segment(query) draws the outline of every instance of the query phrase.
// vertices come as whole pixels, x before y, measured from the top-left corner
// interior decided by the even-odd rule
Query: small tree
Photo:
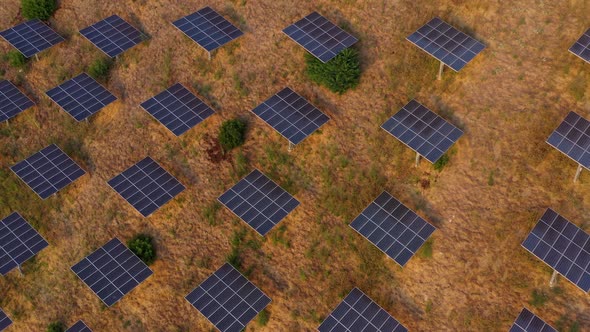
[[[326,63],[322,62],[311,54],[306,53],[307,75],[312,81],[325,86],[332,91],[342,95],[347,90],[355,87],[359,84],[361,71],[360,64],[357,51],[349,48],[344,50],[335,57]]]
[[[246,123],[239,119],[231,119],[233,120],[228,120],[222,123],[219,134],[218,139],[220,144],[225,151],[228,151],[243,144],[245,139]]]
[[[108,78],[110,69],[112,63],[110,59],[105,58],[101,57],[93,61],[88,68],[88,74],[92,77],[98,80],[105,80]]]
[[[25,18],[29,19],[33,19],[48,20],[53,14],[57,8],[57,4],[56,0],[21,0],[22,10],[22,14]]]
[[[65,327],[63,323],[59,321],[57,321],[49,324],[47,328],[47,332],[63,332],[65,331]]]
[[[132,239],[128,243],[129,249],[141,259],[141,260],[148,265],[150,265],[155,261],[156,257],[156,253],[151,236],[144,234],[139,234]]]

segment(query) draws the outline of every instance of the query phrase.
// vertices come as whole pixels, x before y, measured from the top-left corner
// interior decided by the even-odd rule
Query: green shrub
[[[128,245],[130,250],[139,257],[142,261],[148,265],[150,265],[155,261],[156,257],[156,253],[151,236],[143,234],[139,234],[131,240],[129,241]]]
[[[447,154],[443,154],[433,165],[434,169],[438,171],[441,171],[446,165],[449,161],[450,159],[448,155]]]
[[[549,296],[544,292],[540,290],[534,289],[531,295],[531,299],[529,302],[530,305],[537,307],[543,306],[549,299]]]
[[[48,325],[47,330],[47,332],[63,332],[65,331],[65,327],[63,323],[59,321],[55,322],[54,322]]]
[[[218,138],[221,146],[225,151],[228,151],[243,144],[245,139],[246,123],[239,119],[235,119],[231,120],[228,120],[222,123],[219,134]]]
[[[24,67],[27,61],[27,60],[23,54],[18,51],[14,50],[10,50],[6,55],[6,57],[10,66],[14,68],[20,68]]]
[[[110,59],[104,58],[98,58],[89,65],[88,70],[88,74],[92,77],[98,80],[104,80],[108,79],[110,69],[112,64]]]
[[[346,49],[325,64],[309,53],[306,54],[307,74],[312,81],[325,86],[332,91],[341,94],[352,88],[356,87],[359,83],[361,71],[360,64],[357,51],[353,49]]]
[[[33,19],[48,20],[53,14],[57,8],[57,4],[56,0],[21,0],[22,10],[22,14],[25,18],[29,19]]]
[[[257,319],[257,323],[261,326],[266,326],[268,322],[270,317],[270,313],[265,309],[263,309],[258,315]]]

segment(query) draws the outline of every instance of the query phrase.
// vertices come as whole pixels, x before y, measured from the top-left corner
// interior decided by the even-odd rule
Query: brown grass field
[[[3,57],[0,71],[38,103],[0,128],[0,218],[18,210],[51,244],[23,266],[24,276],[15,271],[0,279],[0,305],[15,322],[8,331],[44,331],[50,322],[60,320],[69,326],[81,318],[95,331],[210,331],[214,327],[183,298],[223,263],[232,249],[242,258],[242,271],[272,299],[267,326],[251,321],[246,331],[313,331],[354,286],[361,289],[412,331],[507,331],[524,305],[561,331],[590,331],[590,297],[561,276],[556,289],[548,288],[551,269],[520,246],[546,207],[551,207],[590,232],[590,172],[584,171],[578,184],[572,182],[577,165],[544,142],[570,109],[590,117],[590,65],[568,52],[568,48],[590,25],[590,1],[378,0],[367,1],[201,0],[63,0],[50,23],[67,41],[43,53],[21,70],[11,68]],[[119,99],[86,122],[77,123],[47,97],[44,92],[85,70],[101,53],[77,31],[111,14],[118,14],[150,36],[149,40],[124,53],[116,62],[106,85]],[[315,9],[358,37],[363,70],[360,86],[342,95],[336,95],[305,77],[304,50],[285,36],[280,30]],[[109,309],[70,271],[70,267],[115,236],[125,242],[139,232],[151,234],[156,240],[158,259],[152,267],[154,275]],[[347,225],[381,190],[387,190],[438,228],[431,239],[432,255],[423,249],[402,269]],[[462,128],[465,134],[451,150],[451,160],[440,173],[425,161],[413,168],[414,154],[379,126],[413,97]],[[265,238],[258,236],[215,199],[253,168],[258,168],[293,194],[302,204]],[[106,181],[149,154],[187,186],[187,190],[146,219],[108,187]],[[329,123],[289,153],[286,140],[249,111],[285,86],[294,88],[331,117]],[[446,70],[442,81],[436,81],[438,62],[405,40],[409,34],[436,15],[484,42],[488,47],[459,73]],[[12,165],[51,143],[58,144],[90,173],[43,202],[8,169]],[[213,105],[217,113],[178,139],[138,106],[141,102],[179,81]],[[247,32],[240,39],[220,49],[209,63],[206,53],[172,26],[171,22],[208,4]],[[216,156],[215,136],[222,121],[238,116],[249,121],[247,144],[225,156]],[[0,6],[0,30],[22,22],[19,0],[4,0]],[[13,48],[1,41],[1,55]]]

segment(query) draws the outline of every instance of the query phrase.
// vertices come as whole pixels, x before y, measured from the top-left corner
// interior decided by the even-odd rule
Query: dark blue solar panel
[[[105,305],[110,306],[117,302],[125,295],[153,274],[152,270],[138,257],[130,250],[118,239],[114,238],[103,246],[72,267],[72,271],[103,301]]]
[[[328,121],[329,117],[323,113],[298,94],[293,91],[289,88],[285,88],[255,108],[252,112],[276,130],[284,137],[294,144],[298,144]]]
[[[145,37],[140,31],[125,21],[121,17],[114,15],[81,30],[80,33],[103,52],[110,57],[115,57],[120,54],[143,41]]]
[[[6,315],[2,309],[0,309],[0,331],[2,331],[12,324],[12,320]]]
[[[485,48],[485,45],[464,33],[460,31],[438,18],[434,18],[411,35],[407,37],[408,40],[455,71],[459,71],[478,54]]]
[[[44,199],[54,194],[86,173],[83,169],[54,144],[52,144],[22,161],[11,167],[11,170],[33,190],[39,196]]]
[[[35,105],[30,99],[8,80],[0,81],[0,123],[14,117],[25,110]]]
[[[190,293],[186,296],[186,300],[195,308],[200,312],[218,329],[223,332],[239,332],[245,329],[246,325],[271,302],[271,299],[242,275],[233,267],[228,263],[226,263],[210,276],[202,283]]]
[[[92,332],[92,330],[81,320],[80,320],[73,325],[73,326],[66,330],[66,332]]]
[[[560,151],[584,167],[590,170],[590,121],[587,120],[574,112],[570,112],[564,120],[550,136],[547,140],[547,143]]]
[[[85,73],[83,73],[46,92],[48,96],[77,121],[81,121],[86,119],[117,99],[117,98],[90,76]]]
[[[590,28],[570,47],[569,51],[582,59],[587,62],[590,62]]]
[[[48,48],[65,40],[47,25],[37,19],[34,19],[20,24],[12,28],[0,32],[0,36],[1,36],[26,57],[28,58]]]
[[[277,224],[299,205],[299,201],[258,170],[254,170],[248,175],[219,197],[218,200],[260,234],[264,236]]]
[[[548,209],[522,244],[522,246],[550,266],[577,286],[586,292],[590,291],[590,235],[551,209]]]
[[[181,84],[177,83],[171,87],[146,101],[141,104],[142,107],[168,129],[177,136],[181,135],[215,113],[211,108],[198,98]]]
[[[19,214],[15,212],[0,221],[0,274],[5,275],[13,269],[21,265],[26,261],[31,258],[43,249],[48,246],[47,241]]]
[[[138,211],[145,217],[151,214],[185,189],[181,183],[152,159],[149,157],[145,158],[109,181],[108,184]]]
[[[236,27],[222,16],[209,7],[205,7],[172,23],[173,25],[206,50],[210,52],[239,37],[244,33]]]
[[[383,124],[381,127],[423,157],[432,163],[434,163],[463,135],[462,131],[416,101],[412,100]]]
[[[557,330],[552,327],[527,309],[524,307],[514,323],[509,332],[557,332]]]

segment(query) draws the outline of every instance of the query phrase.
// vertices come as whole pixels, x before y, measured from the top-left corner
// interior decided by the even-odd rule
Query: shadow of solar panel
[[[125,295],[153,274],[152,270],[132,252],[118,239],[114,238],[103,246],[92,253],[71,268],[74,273],[101,299],[105,305],[109,307],[117,302]]]
[[[283,32],[290,38],[303,47],[322,62],[326,63],[337,55],[343,50],[350,47],[358,41],[358,39],[334,24],[317,12],[312,13],[284,29]]]
[[[509,332],[557,332],[557,330],[552,327],[527,309],[524,307],[514,323]]]
[[[28,58],[44,50],[65,40],[48,26],[38,19],[34,19],[20,24],[12,28],[0,32],[0,36],[1,36],[26,57]]]
[[[579,57],[585,61],[590,63],[590,28],[569,48],[569,51]]]
[[[81,121],[86,119],[117,99],[117,98],[90,76],[85,73],[83,73],[46,92],[47,95],[65,111],[77,121]]]
[[[590,235],[551,209],[549,208],[544,214],[522,244],[523,247],[536,256],[581,289],[587,293],[590,289]]]
[[[124,171],[112,179],[108,181],[109,185],[130,204],[145,217],[151,214],[184,190],[186,187],[152,159],[147,157]]]
[[[376,198],[360,215],[351,222],[350,226],[360,234],[372,243],[393,260],[403,267],[434,231],[436,228],[427,222],[388,193],[384,191],[381,195]]]
[[[206,119],[208,117],[214,114],[214,110],[203,102],[181,84],[177,83],[171,87],[155,96],[142,103],[141,107],[154,117],[176,136],[179,136]]]
[[[285,88],[252,110],[252,112],[280,133],[284,137],[294,144],[298,144],[318,129],[330,119],[330,118],[298,94],[293,91],[289,88]]]
[[[438,18],[434,18],[411,35],[406,38],[411,42],[455,71],[459,71],[478,54],[485,48],[484,44],[460,31]]]
[[[66,330],[66,332],[92,332],[92,330],[81,320],[80,320],[73,325],[73,326]]]
[[[83,169],[54,144],[52,144],[22,161],[11,167],[11,170],[33,190],[40,198],[45,199],[54,194],[86,173]]]
[[[2,331],[12,324],[12,320],[6,315],[2,309],[0,309],[0,331]]]
[[[243,35],[243,32],[210,7],[204,7],[196,12],[174,21],[173,25],[207,51],[210,52]]]
[[[185,297],[188,302],[202,314],[218,329],[223,332],[239,332],[271,302],[271,299],[242,275],[233,267],[228,263],[226,263],[216,271]]]
[[[432,163],[434,163],[463,135],[462,131],[416,101],[412,100],[383,124],[381,127],[386,131],[426,159]]]
[[[5,275],[13,269],[21,265],[49,245],[47,241],[19,214],[15,212],[0,221],[0,275]]]
[[[318,328],[318,332],[343,331],[350,332],[365,331],[388,332],[407,332],[408,330],[394,318],[365,294],[357,288],[354,288],[334,310],[329,315]]]
[[[300,204],[295,198],[258,170],[254,170],[248,175],[219,197],[218,200],[262,236],[266,235],[271,229],[281,221]]]
[[[15,86],[8,80],[0,81],[0,123],[14,117],[25,110],[35,105],[33,101],[31,100]]]
[[[590,170],[590,121],[587,120],[574,112],[570,112],[563,121],[552,134],[548,137],[547,142],[549,144],[584,167]]]
[[[103,52],[108,56],[112,58],[117,56],[127,50],[143,41],[145,37],[140,31],[125,21],[120,16],[114,15],[81,30],[80,33]]]

